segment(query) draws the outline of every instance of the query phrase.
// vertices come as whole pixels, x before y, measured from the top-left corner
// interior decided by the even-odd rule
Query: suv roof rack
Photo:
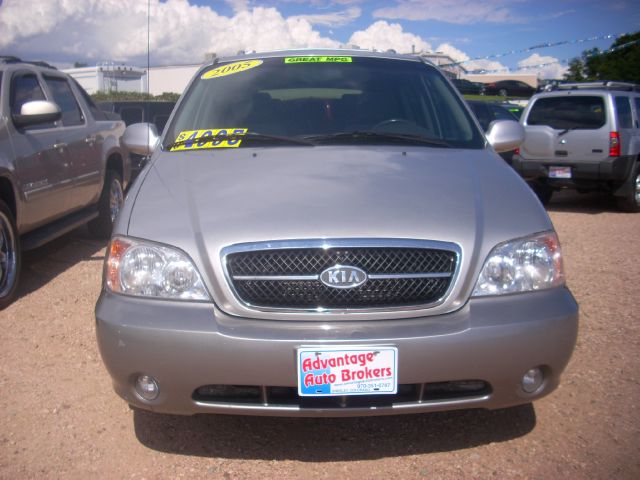
[[[1,57],[0,55],[0,63],[18,63],[22,61],[17,57],[13,56],[6,56],[2,55]]]
[[[55,67],[43,61],[24,61],[17,57],[8,55],[10,56],[0,56],[0,63],[8,64],[23,63],[29,64],[46,68],[57,70]]]
[[[567,90],[590,89],[619,90],[624,91],[640,91],[640,85],[628,82],[610,81],[596,81],[592,82],[561,83],[553,86],[551,90]]]

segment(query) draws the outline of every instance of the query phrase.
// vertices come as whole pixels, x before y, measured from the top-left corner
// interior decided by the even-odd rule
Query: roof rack
[[[18,63],[22,61],[17,57],[13,56],[6,56],[2,55],[4,56],[0,56],[0,63]]]
[[[24,61],[17,57],[13,56],[0,56],[0,64],[7,64],[24,63],[51,69],[57,70],[57,68],[43,61]]]
[[[593,82],[563,83],[555,85],[550,89],[555,90],[568,90],[591,89],[616,90],[623,91],[640,91],[640,85],[628,82],[608,81],[595,81]]]

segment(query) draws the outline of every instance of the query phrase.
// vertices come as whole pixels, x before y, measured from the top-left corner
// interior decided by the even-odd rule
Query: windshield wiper
[[[165,150],[170,150],[178,146],[206,141],[207,142],[216,141],[239,140],[243,140],[248,138],[252,139],[269,141],[301,145],[310,146],[315,146],[315,144],[311,141],[294,137],[281,136],[254,132],[246,132],[241,134],[225,134],[208,137],[201,137],[194,139],[186,139],[171,143],[165,146]]]
[[[301,138],[318,143],[326,142],[330,143],[337,142],[341,142],[347,140],[355,141],[368,140],[389,140],[395,142],[405,142],[417,144],[451,148],[450,144],[442,140],[429,138],[419,135],[395,133],[391,133],[367,131],[354,131],[352,132],[345,132],[330,134],[306,136]]]
[[[572,128],[567,128],[558,133],[558,137],[562,136],[571,131],[576,129],[578,127],[570,127]]]

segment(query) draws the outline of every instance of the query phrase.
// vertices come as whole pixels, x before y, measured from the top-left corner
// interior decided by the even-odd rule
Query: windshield
[[[416,144],[410,137],[422,141],[419,145],[465,148],[484,148],[484,140],[454,90],[435,68],[416,61],[344,56],[334,57],[305,56],[269,58],[216,64],[201,72],[186,94],[165,136],[164,147],[173,150],[188,150],[194,148],[234,147],[278,143],[283,144],[284,139],[306,139],[308,145],[361,143],[399,143]],[[214,141],[199,140],[219,135],[221,139]],[[301,142],[289,142],[293,147]]]
[[[551,97],[541,98],[536,101],[529,112],[527,120],[527,125],[546,125],[556,129],[600,129],[606,122],[604,100],[602,96],[559,96],[557,97]]]

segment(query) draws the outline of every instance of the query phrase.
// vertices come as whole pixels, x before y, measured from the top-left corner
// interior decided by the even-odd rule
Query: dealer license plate
[[[568,179],[572,178],[571,167],[557,166],[550,166],[549,169],[549,175],[548,173],[549,178],[553,178]]]
[[[387,346],[381,347],[361,346],[339,347],[321,347],[302,347],[297,350],[298,392],[299,396],[333,396],[354,395],[393,394],[397,393],[397,348]]]

